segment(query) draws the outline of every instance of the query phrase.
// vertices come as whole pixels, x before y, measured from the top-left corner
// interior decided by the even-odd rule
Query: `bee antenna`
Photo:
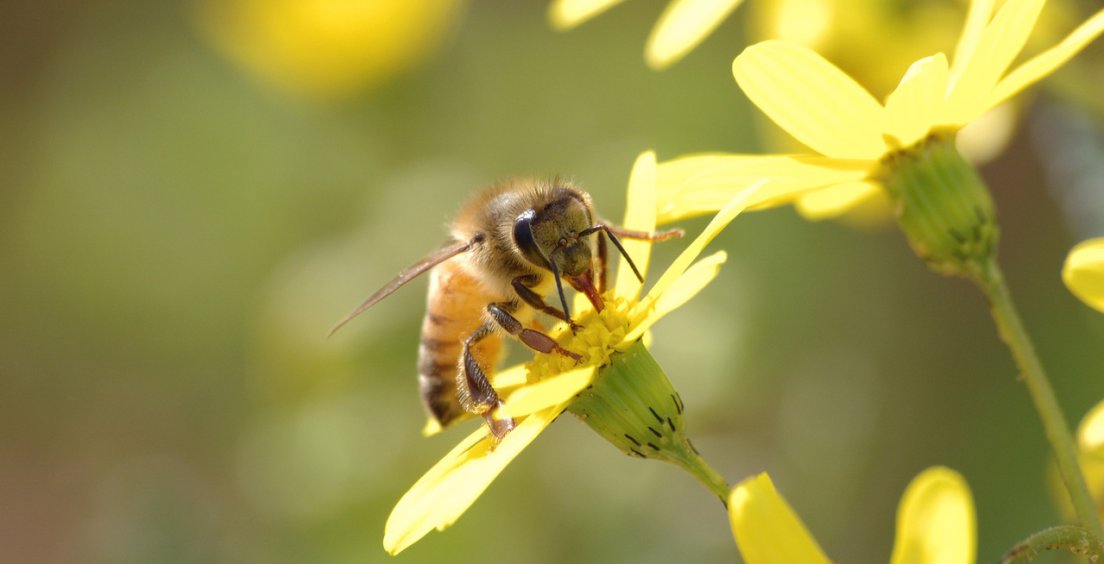
[[[571,321],[571,316],[567,301],[563,289],[562,282],[560,273],[552,257],[556,252],[564,250],[562,246],[557,246],[548,257],[548,261],[555,280],[557,290],[566,319],[570,325]]]
[[[644,279],[634,262],[623,246],[619,239],[610,230],[608,226],[604,224],[600,224],[588,228],[580,232],[580,236],[587,236],[597,232],[601,232],[607,236],[623,257],[627,262],[633,272],[640,282],[643,283]]]

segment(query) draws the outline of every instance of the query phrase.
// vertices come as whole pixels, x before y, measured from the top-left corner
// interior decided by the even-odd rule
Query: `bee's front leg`
[[[511,335],[517,337],[520,341],[533,350],[544,353],[557,353],[571,358],[577,362],[581,360],[580,356],[561,347],[554,339],[543,333],[523,326],[510,312],[518,307],[516,303],[507,302],[503,303],[492,303],[487,306],[487,311],[491,319]]]
[[[523,275],[513,279],[511,285],[519,297],[527,304],[537,310],[569,323],[573,331],[580,327],[571,320],[565,312],[558,308],[548,305],[541,296],[532,290],[530,286],[539,284],[540,280],[539,276],[535,275]],[[509,331],[505,324],[500,322],[498,323]],[[509,316],[509,313],[503,311],[503,315]],[[492,311],[491,316],[496,316]],[[491,304],[501,306],[502,304]],[[541,350],[534,347],[535,350]]]

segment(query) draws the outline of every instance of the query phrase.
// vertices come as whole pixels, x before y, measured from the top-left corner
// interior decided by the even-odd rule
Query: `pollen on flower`
[[[561,324],[551,333],[562,347],[583,357],[578,363],[572,359],[560,354],[538,354],[526,366],[529,382],[534,383],[563,372],[584,366],[601,366],[608,363],[610,355],[615,352],[615,347],[620,344],[631,328],[630,310],[632,305],[622,298],[606,294],[603,298],[606,307],[599,314],[592,309],[588,310],[575,320],[577,327],[574,333],[567,328],[566,324]]]

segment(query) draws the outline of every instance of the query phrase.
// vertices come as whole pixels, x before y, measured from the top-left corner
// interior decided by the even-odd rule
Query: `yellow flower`
[[[1086,481],[1099,515],[1104,519],[1104,402],[1100,402],[1083,418],[1078,429],[1078,440],[1079,462]],[[1064,506],[1070,511],[1069,503],[1064,496],[1058,496]]]
[[[973,501],[968,485],[959,473],[943,467],[932,467],[919,474],[907,487],[898,508],[896,538],[891,560],[891,564],[934,563],[971,563],[975,561],[976,547],[976,524]],[[743,482],[733,489],[729,498],[729,513],[734,536],[745,561],[749,564],[800,563],[826,563],[830,562],[793,510],[777,492],[766,473]]]
[[[1091,307],[1104,313],[1104,238],[1097,238],[1082,242],[1074,247],[1070,252],[1064,265],[1062,273],[1063,280],[1071,292]]]
[[[817,152],[809,155],[749,155],[713,154],[684,157],[659,166],[659,212],[661,224],[718,209],[738,187],[755,178],[771,178],[773,189],[788,191],[801,187],[818,189],[797,198],[796,206],[811,218],[835,216],[864,202],[881,188],[887,158],[922,150],[925,142],[953,143],[955,132],[1060,67],[1104,31],[1104,10],[1097,13],[1053,47],[1008,70],[1032,31],[1045,0],[1007,0],[993,16],[992,0],[973,0],[951,64],[942,52],[914,62],[883,105],[850,77],[809,48],[781,41],[767,41],[747,48],[733,63],[734,77],[751,100],[794,138]],[[776,198],[767,205],[785,203],[790,198]]]
[[[460,12],[462,0],[429,0],[414,2],[402,0],[378,0],[355,2],[344,0],[197,0],[199,24],[210,41],[231,60],[265,80],[293,92],[321,99],[334,99],[352,95],[420,62],[431,53]]]
[[[703,41],[741,4],[742,0],[671,0],[646,42],[645,60],[652,69],[661,70],[678,61]],[[554,28],[565,30],[575,27],[624,0],[553,0],[548,14]]]
[[[629,454],[666,460],[681,465],[709,485],[719,484],[719,496],[727,490],[721,478],[703,465],[682,433],[682,403],[660,370],[661,382],[653,386],[631,371],[651,361],[638,342],[655,322],[688,301],[712,280],[727,257],[723,250],[695,262],[707,244],[756,197],[760,182],[733,198],[695,240],[681,253],[644,296],[638,299],[643,287],[625,262],[620,263],[613,289],[603,298],[607,307],[597,314],[584,297],[577,296],[574,312],[581,327],[573,335],[561,324],[556,331],[562,346],[583,356],[580,365],[553,355],[538,355],[530,364],[501,371],[493,382],[506,399],[498,415],[513,417],[518,426],[497,444],[482,425],[428,472],[399,500],[386,525],[383,547],[394,555],[434,529],[443,530],[457,520],[503,469],[565,409],[570,409],[599,433]],[[638,157],[629,181],[625,228],[651,232],[655,227],[655,156],[649,152]],[[623,407],[612,419],[603,409],[605,398],[596,392],[615,383],[621,389],[608,392],[613,395],[622,394],[625,388],[645,387],[640,396],[652,394],[651,405]],[[642,273],[646,272],[650,256],[650,243],[627,240],[623,245]],[[621,430],[636,425],[640,432]]]

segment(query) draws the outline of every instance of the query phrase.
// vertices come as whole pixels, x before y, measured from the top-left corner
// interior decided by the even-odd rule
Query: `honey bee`
[[[575,327],[564,291],[563,281],[586,296],[598,312],[603,309],[602,293],[606,287],[607,255],[605,237],[612,241],[638,278],[642,277],[618,238],[662,241],[683,234],[677,229],[654,233],[620,229],[598,219],[590,195],[564,180],[512,179],[495,184],[476,195],[463,207],[451,225],[451,242],[407,268],[336,324],[334,332],[420,274],[430,271],[426,311],[422,324],[417,367],[421,398],[427,411],[443,428],[470,414],[481,416],[496,439],[502,439],[514,426],[513,419],[493,417],[495,409],[503,403],[489,380],[501,350],[501,332],[512,335],[534,351],[581,359],[543,332],[533,316],[537,310]],[[553,291],[558,295],[561,310],[544,302]]]

